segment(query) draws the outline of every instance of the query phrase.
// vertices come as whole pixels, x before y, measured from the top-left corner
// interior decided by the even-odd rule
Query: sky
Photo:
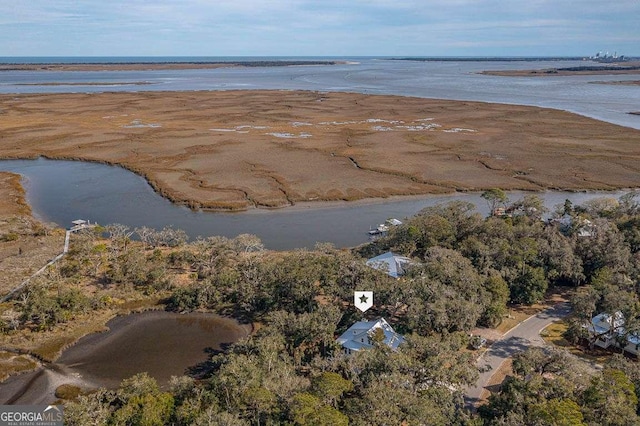
[[[640,0],[280,0],[0,0],[0,56],[590,56],[600,51],[640,57]]]

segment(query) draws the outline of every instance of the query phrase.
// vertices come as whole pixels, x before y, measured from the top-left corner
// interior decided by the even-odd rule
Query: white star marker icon
[[[364,312],[371,308],[373,305],[373,291],[354,291],[354,303],[355,307]]]

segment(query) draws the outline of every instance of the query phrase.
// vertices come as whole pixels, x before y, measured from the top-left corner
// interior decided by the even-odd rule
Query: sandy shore
[[[62,366],[50,366],[40,366],[34,371],[11,377],[4,382],[0,383],[0,403],[16,405],[49,404],[54,402],[58,399],[55,395],[56,389],[62,385],[73,385],[85,390],[97,389],[101,384],[83,378],[81,374]]]
[[[640,131],[634,130],[555,110],[521,106],[346,93],[326,93],[295,91],[227,91],[219,92],[161,92],[0,96],[0,158],[32,158],[42,155],[52,158],[87,160],[121,165],[145,177],[158,192],[174,201],[197,207],[225,210],[284,207],[306,202],[343,201],[483,189],[495,187],[517,190],[565,189],[572,190],[628,188],[640,186]]]
[[[133,71],[166,70],[205,69],[211,69],[231,67],[266,67],[281,66],[304,65],[332,65],[346,62],[330,61],[235,61],[233,62],[177,62],[169,63],[165,62],[131,63],[96,63],[92,64],[82,63],[61,63],[39,64],[0,64],[0,71]]]

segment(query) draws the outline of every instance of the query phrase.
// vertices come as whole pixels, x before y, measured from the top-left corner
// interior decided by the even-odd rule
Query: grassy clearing
[[[612,355],[612,352],[611,352],[597,348],[593,350],[589,350],[573,344],[564,338],[564,334],[568,328],[569,325],[566,321],[562,320],[553,323],[540,332],[540,336],[548,343],[563,348],[574,355],[592,363],[605,364]]]
[[[568,323],[565,321],[558,321],[553,323],[540,332],[540,336],[548,343],[565,348],[567,348],[573,345],[563,337],[568,328]]]
[[[37,362],[27,355],[22,355],[5,351],[0,351],[0,381],[4,380],[10,376],[22,372],[32,370],[38,366]]]
[[[60,399],[65,400],[73,400],[84,393],[82,388],[74,385],[68,384],[64,384],[60,386],[55,390],[55,396]]]
[[[518,308],[510,308],[506,317],[502,321],[496,328],[496,329],[500,334],[504,334],[520,323],[528,318],[532,315],[536,314],[539,310],[529,314],[528,310],[521,310]]]
[[[153,297],[142,299],[132,300],[128,300],[119,304],[118,307],[118,315],[127,314],[133,312],[160,309],[164,308],[163,302],[166,297],[155,296],[157,297]]]

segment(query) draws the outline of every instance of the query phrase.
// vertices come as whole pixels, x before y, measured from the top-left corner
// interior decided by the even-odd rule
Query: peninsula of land
[[[0,295],[4,295],[37,270],[34,265],[42,266],[59,253],[64,242],[64,232],[53,231],[35,219],[26,200],[24,188],[22,187],[20,175],[6,172],[0,172],[0,291]],[[0,379],[2,375],[0,370]]]
[[[480,74],[499,76],[528,77],[561,76],[590,75],[615,75],[640,74],[640,63],[635,62],[624,65],[600,66],[583,66],[560,68],[553,68],[530,70],[490,70],[480,72]]]
[[[0,64],[0,71],[133,71],[166,70],[205,69],[210,69],[232,67],[267,67],[286,66],[309,65],[333,65],[344,62],[335,61],[289,60],[275,60],[271,61],[244,61],[222,62],[143,62],[121,63],[114,62],[96,63],[56,63]]]
[[[638,187],[640,182],[640,132],[561,111],[522,106],[347,93],[324,93],[305,91],[224,91],[216,92],[155,92],[127,93],[19,95],[0,95],[0,158],[50,158],[86,160],[120,165],[145,177],[158,192],[172,200],[198,209],[243,210],[256,207],[275,208],[306,202],[369,199],[393,196],[480,190],[497,187],[507,190],[569,189],[576,190]]]
[[[630,80],[626,81],[599,81],[591,82],[591,83],[596,84],[600,84],[619,85],[630,85],[634,86],[636,85],[640,85],[640,80]]]

